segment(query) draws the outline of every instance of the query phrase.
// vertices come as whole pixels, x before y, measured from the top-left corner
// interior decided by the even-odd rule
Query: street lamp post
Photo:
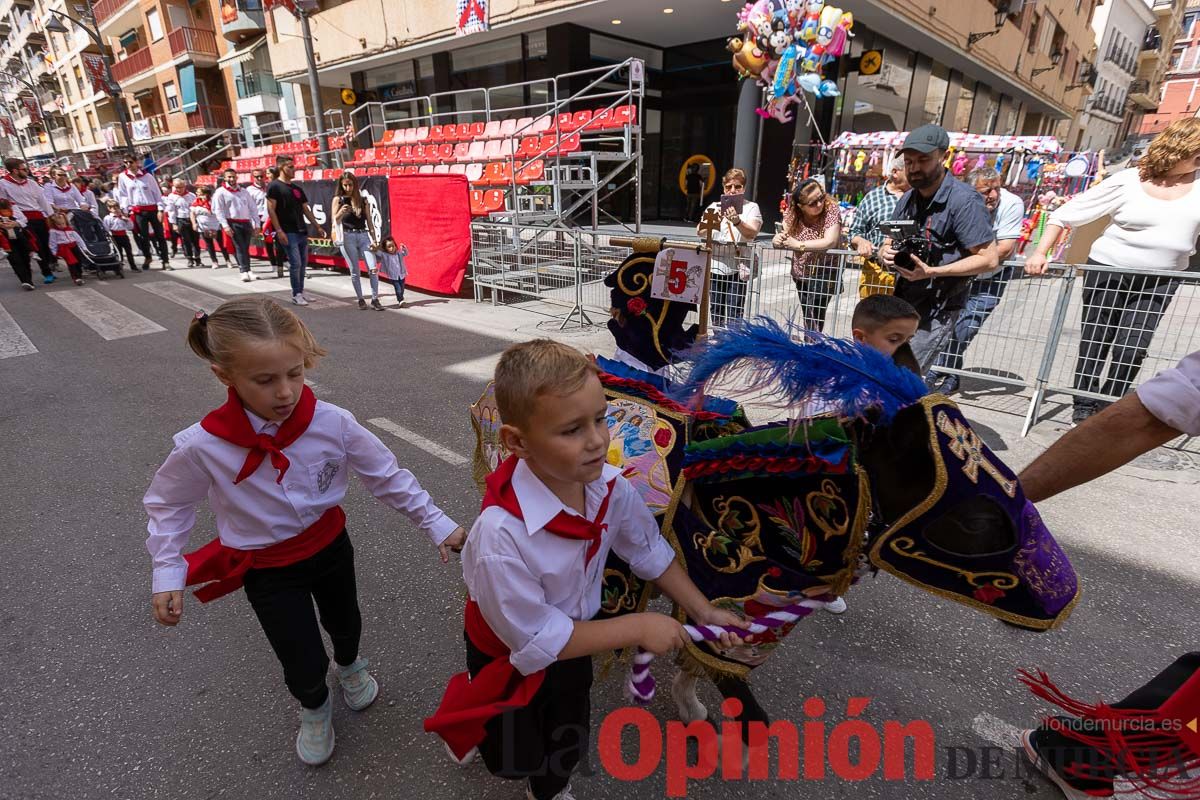
[[[113,77],[110,60],[97,27],[92,27],[66,13],[51,9],[46,9],[51,16],[50,20],[43,25],[47,32],[66,34],[70,32],[59,18],[65,18],[84,30],[92,40],[100,49],[105,70],[106,90],[111,97],[123,132],[126,148],[130,156],[135,156],[130,126],[125,110],[119,87]],[[89,12],[81,15],[85,19],[91,16]]]
[[[53,133],[41,102],[38,88],[33,78],[32,71],[25,59],[23,50],[11,60],[19,62],[23,68],[28,79],[23,79],[13,73],[3,73],[16,80],[31,91],[43,124],[46,130],[47,138],[55,161],[59,161],[59,154],[53,139]]]
[[[309,11],[298,2],[296,12],[299,18],[306,56],[309,88],[314,111],[316,131],[318,139],[320,152],[319,159],[321,166],[326,166],[327,152],[329,148],[328,141],[324,125],[324,111],[315,61],[315,57],[309,20]]]

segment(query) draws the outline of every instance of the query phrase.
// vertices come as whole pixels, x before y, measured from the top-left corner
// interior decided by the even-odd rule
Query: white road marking
[[[973,719],[972,727],[976,734],[985,740],[1004,749],[1022,749],[1021,734],[1020,729],[1001,719],[987,713],[981,713]]]
[[[0,359],[36,353],[39,351],[11,316],[4,308],[0,305]]]
[[[158,281],[151,283],[138,283],[134,285],[138,288],[169,300],[193,311],[202,310],[211,313],[223,302],[223,298],[174,281]]]
[[[51,298],[106,340],[125,338],[166,331],[164,327],[92,289],[70,289],[49,294]]]
[[[469,459],[445,447],[399,425],[386,418],[372,418],[368,423],[401,439],[454,466],[463,466],[471,463]]]
[[[500,357],[500,353],[491,355],[476,359],[461,362],[444,367],[444,371],[467,378],[478,379],[486,382],[492,379],[496,365]]]

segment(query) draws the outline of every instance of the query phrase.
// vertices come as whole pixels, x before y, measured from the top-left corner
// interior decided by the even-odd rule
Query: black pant
[[[826,318],[828,306],[837,288],[838,276],[833,266],[819,265],[809,265],[810,274],[807,278],[793,279],[798,293],[804,328],[822,332]]]
[[[725,327],[729,322],[743,317],[746,291],[746,283],[736,274],[729,275],[712,273],[711,277],[710,294],[710,306],[712,323],[714,327]]]
[[[156,210],[137,211],[132,216],[135,236],[144,259],[148,262],[152,257],[152,244],[164,265],[168,263],[168,252],[162,222]]]
[[[590,736],[590,691],[593,677],[591,656],[585,656],[552,663],[546,670],[544,681],[527,707],[507,711],[485,723],[485,738],[478,749],[490,773],[506,779],[528,779],[531,792],[537,800],[550,800],[568,785],[571,775],[588,748]],[[466,639],[468,673],[474,676],[493,660]]]
[[[29,218],[26,229],[32,233],[37,244],[37,248],[40,260],[40,268],[43,276],[51,275],[53,271],[53,266],[57,263],[57,259],[51,251],[49,244],[49,229],[47,223],[44,219],[37,220]]]
[[[201,237],[201,241],[197,246],[197,261],[201,260],[199,254],[201,251],[200,243],[207,242],[212,263],[215,265],[219,263],[215,254],[219,248],[227,264],[229,261],[229,255],[224,246],[224,239],[222,233],[218,232],[204,232]]]
[[[182,242],[185,258],[190,262],[198,263],[200,259],[200,253],[198,241],[198,236],[190,220],[183,220],[173,223],[173,231],[177,233]]]
[[[24,284],[32,284],[31,263],[31,250],[26,231],[19,228],[14,231],[14,238],[9,239],[11,249],[8,252],[8,260],[19,281]],[[0,231],[0,235],[6,236],[8,234]]]
[[[276,655],[283,667],[285,682],[290,692],[308,709],[320,708],[328,696],[326,677],[329,663],[313,606],[314,599],[320,616],[320,624],[330,636],[337,665],[348,666],[357,659],[362,625],[356,590],[353,549],[348,535],[344,530],[332,543],[314,556],[286,567],[248,570],[244,579],[245,592]]]
[[[128,233],[121,235],[114,234],[112,238],[117,251],[124,254],[131,269],[136,269],[132,247]]]
[[[1074,383],[1076,389],[1117,397],[1125,395],[1136,376],[1157,328],[1179,285],[1179,280],[1170,278],[1094,271],[1086,273],[1084,281],[1081,341]],[[1075,407],[1097,408],[1101,402],[1090,398],[1076,398]],[[1111,356],[1107,380],[1102,383],[1105,361]]]
[[[249,249],[252,232],[250,223],[229,221],[231,236],[234,246],[236,258],[241,272],[249,272],[251,268]]]

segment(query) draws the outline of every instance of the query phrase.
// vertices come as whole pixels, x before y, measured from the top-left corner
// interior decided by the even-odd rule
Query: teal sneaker
[[[373,703],[378,696],[379,688],[377,681],[367,672],[368,661],[360,656],[356,661],[345,667],[338,666],[337,671],[338,680],[342,688],[344,700],[349,708],[354,711],[362,711]]]
[[[49,274],[44,276],[43,280],[43,284],[47,284],[46,285],[54,283],[56,279],[54,274]]]
[[[301,761],[310,766],[318,766],[327,762],[333,754],[335,743],[335,737],[332,721],[332,699],[328,696],[325,702],[319,709],[302,708],[300,729],[296,742],[296,751]]]

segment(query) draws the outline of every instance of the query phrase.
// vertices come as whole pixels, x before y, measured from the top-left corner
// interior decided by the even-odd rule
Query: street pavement
[[[287,299],[286,279],[241,284],[231,270],[178,270],[23,293],[11,279],[0,280],[0,455],[10,487],[0,501],[6,574],[0,588],[0,799],[91,798],[518,798],[523,788],[491,778],[481,766],[455,768],[420,723],[435,707],[447,677],[463,667],[459,564],[441,565],[424,535],[355,484],[346,500],[365,627],[362,650],[383,688],[379,701],[360,715],[335,700],[336,754],[324,768],[305,768],[294,756],[297,707],[283,685],[277,664],[241,593],[201,607],[190,595],[178,628],[158,628],[151,619],[142,494],[170,447],[170,437],[223,401],[224,390],[184,343],[194,309],[249,290]],[[688,797],[1055,798],[1061,795],[1014,752],[1015,733],[1047,711],[1013,677],[1019,667],[1044,668],[1064,689],[1088,699],[1116,699],[1200,641],[1200,549],[1194,545],[1199,472],[1191,455],[1167,451],[1042,505],[1042,512],[1081,574],[1084,597],[1063,630],[1038,635],[1014,629],[882,575],[853,588],[844,616],[819,613],[805,620],[754,678],[755,692],[776,719],[805,723],[804,699],[822,697],[828,733],[844,720],[850,697],[872,698],[862,717],[881,732],[885,721],[928,721],[936,735],[935,778],[847,780],[828,772],[825,781],[699,781],[689,784]],[[321,303],[299,311],[331,355],[309,376],[318,397],[343,406],[378,433],[452,517],[469,526],[480,502],[467,463],[474,445],[466,408],[483,390],[497,355],[510,342],[547,334],[605,354],[612,350],[604,328],[557,333],[558,321],[510,308],[410,294],[411,309],[359,312],[346,277],[327,274],[309,281]],[[1050,421],[1020,439],[1022,404],[1007,392],[966,381],[963,401],[982,436],[1014,468],[1026,463],[1063,432]],[[666,793],[663,767],[636,784],[618,781],[601,765],[593,743],[589,774],[574,781],[578,798],[656,798]],[[618,669],[594,691],[593,723],[623,706]],[[662,690],[649,709],[663,725],[672,718],[669,659],[654,663]],[[212,536],[212,514],[201,512],[193,546]],[[705,684],[701,696],[715,711],[717,694]]]

